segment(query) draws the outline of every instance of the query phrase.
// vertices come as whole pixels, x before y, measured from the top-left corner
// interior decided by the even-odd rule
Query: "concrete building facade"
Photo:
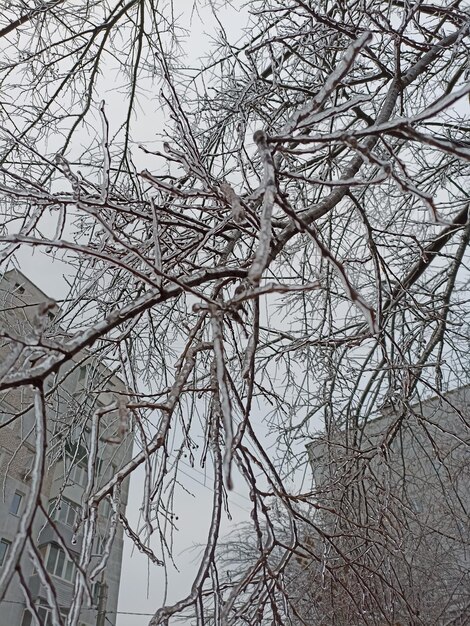
[[[99,504],[90,560],[85,576],[81,576],[78,566],[83,543],[83,507],[91,490],[96,491],[130,460],[132,453],[132,436],[130,424],[123,425],[122,399],[128,397],[129,391],[114,371],[88,354],[78,354],[45,383],[47,437],[46,470],[34,519],[31,536],[34,547],[29,546],[23,551],[20,567],[0,604],[0,626],[29,626],[38,622],[45,626],[55,624],[49,595],[52,588],[63,620],[67,616],[79,586],[86,580],[85,603],[79,615],[79,626],[109,626],[115,624],[122,562],[123,530],[117,519],[119,513],[125,514],[129,481],[122,482],[118,499],[113,500],[108,496]],[[0,396],[0,474],[2,493],[0,500],[0,573],[5,564],[31,492],[32,470],[35,453],[35,418],[31,390],[27,387],[10,389]],[[0,282],[0,315],[4,331],[0,346],[0,359],[4,366],[1,376],[24,365],[24,358],[33,359],[35,354],[22,348],[29,343],[38,343],[38,331],[46,344],[48,339],[56,341],[65,336],[60,327],[60,308],[17,270],[7,273]],[[91,448],[93,418],[98,425],[96,449]],[[94,476],[90,479],[90,453]]]
[[[338,626],[349,623],[440,626],[444,625],[463,626],[470,623],[470,387],[463,387],[397,411],[390,409],[377,418],[352,428],[318,436],[307,448],[314,475],[316,500],[318,511],[317,521],[326,534],[321,546],[317,547],[328,582],[327,602]]]

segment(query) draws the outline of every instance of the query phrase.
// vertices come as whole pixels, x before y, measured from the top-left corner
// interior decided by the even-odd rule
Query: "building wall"
[[[453,625],[464,624],[470,603],[470,458],[468,453],[470,416],[469,408],[470,388],[460,388],[441,397],[436,397],[408,408],[400,414],[390,411],[354,430],[336,432],[328,437],[319,435],[308,447],[316,487],[315,491],[319,513],[317,519],[329,536],[321,545],[323,564],[331,568],[331,581],[338,572],[338,582],[357,595],[369,596],[364,602],[364,613],[371,624],[388,623],[377,611],[377,604],[381,604],[389,618],[399,624],[444,624],[454,619]],[[372,598],[372,588],[380,602]]]
[[[80,513],[86,486],[91,419],[96,410],[116,402],[114,391],[122,395],[128,390],[116,375],[87,354],[79,354],[52,379],[46,381],[48,464],[41,491],[41,502],[47,512],[55,508],[51,524],[40,511],[36,513],[33,530],[34,541],[45,559],[54,543],[64,545],[77,562],[82,543],[82,528],[74,529],[72,512],[65,520],[65,506]],[[0,502],[0,539],[13,540],[17,531],[21,512],[14,516],[10,511],[11,501],[16,491],[23,493],[23,506],[30,492],[30,470],[34,459],[35,447],[34,427],[35,419],[31,406],[32,395],[28,389],[15,389],[0,396],[0,476],[4,492]],[[59,312],[58,307],[20,273],[14,270],[0,281],[0,320],[9,328],[11,337],[0,344],[0,360],[12,369],[24,364],[24,355],[17,348],[16,336],[23,338],[34,337],[38,326],[34,320],[39,315],[46,320],[43,333],[46,339],[60,338],[63,333],[53,320]],[[117,411],[103,414],[100,420],[98,454],[99,468],[95,476],[95,486],[101,486],[119,469],[129,461],[132,455],[132,433],[124,433],[119,430],[120,418]],[[119,524],[106,567],[97,580],[105,585],[101,608],[106,610],[106,624],[115,624],[122,561],[123,529]],[[25,600],[16,576],[0,606],[0,626],[24,626]],[[46,593],[26,553],[21,560],[21,569],[35,604],[45,603]],[[51,579],[56,592],[59,606],[69,609],[74,596],[74,577],[69,581],[52,574]],[[104,539],[110,530],[111,506],[107,501],[100,504],[94,549],[100,549],[99,535]],[[80,625],[93,626],[99,622],[96,602],[92,608],[83,610],[80,615]],[[76,471],[74,462],[69,462],[69,451],[78,450],[84,465],[84,472]],[[121,486],[120,511],[125,513],[128,491],[128,480]],[[91,567],[99,563],[101,556],[92,556]],[[109,392],[97,393],[104,388]]]

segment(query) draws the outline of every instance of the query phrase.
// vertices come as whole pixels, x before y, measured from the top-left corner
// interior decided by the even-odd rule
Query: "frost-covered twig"
[[[259,284],[269,256],[271,237],[271,221],[274,202],[276,191],[276,184],[273,158],[267,142],[267,136],[264,131],[258,130],[255,133],[253,138],[257,146],[261,162],[263,166],[263,179],[262,183],[263,191],[263,198],[260,217],[259,238],[258,247],[256,251],[255,257],[248,273],[248,279],[255,287]]]

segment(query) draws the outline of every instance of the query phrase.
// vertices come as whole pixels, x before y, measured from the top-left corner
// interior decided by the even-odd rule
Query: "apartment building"
[[[462,625],[470,623],[470,410],[470,387],[463,387],[443,395],[434,397],[399,411],[390,408],[376,418],[349,428],[319,436],[307,446],[315,482],[316,501],[318,509],[317,522],[326,533],[324,541],[316,546],[322,565],[324,591],[319,599],[323,613],[340,626],[349,623],[413,625]]]
[[[44,626],[55,624],[49,595],[53,591],[63,619],[68,614],[77,590],[78,579],[87,580],[86,587],[90,595],[79,615],[79,626],[109,626],[115,624],[122,562],[123,540],[122,526],[115,521],[113,503],[108,497],[99,504],[90,562],[85,577],[80,577],[78,567],[83,541],[82,508],[87,490],[100,488],[123,466],[130,460],[132,453],[131,425],[123,426],[122,410],[116,408],[128,394],[128,390],[116,372],[89,354],[80,353],[46,382],[47,448],[46,469],[34,518],[31,536],[35,547],[27,546],[22,555],[20,566],[0,603],[0,626],[26,626],[37,623],[32,612]],[[31,492],[33,462],[35,454],[35,417],[31,389],[26,386],[9,390],[0,396],[0,477],[2,485],[0,500],[0,572],[6,561]],[[0,376],[23,366],[25,359],[35,359],[34,351],[23,349],[28,345],[60,340],[65,335],[60,326],[60,308],[20,272],[14,270],[7,273],[0,282],[0,316],[3,329],[0,347]],[[97,445],[93,465],[95,475],[92,486],[89,480],[89,466],[92,417],[100,411]],[[124,481],[121,486],[118,510],[124,514],[127,502],[128,482]],[[45,340],[37,342],[38,334]]]

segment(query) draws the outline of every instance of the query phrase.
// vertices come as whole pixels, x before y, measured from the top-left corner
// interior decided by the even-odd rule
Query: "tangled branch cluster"
[[[17,355],[1,369],[0,390],[7,395],[24,389],[35,410],[35,483],[8,566],[1,572],[0,593],[12,582],[23,550],[32,546],[31,530],[48,461],[44,441],[55,429],[48,381],[62,384],[83,354],[118,371],[129,391],[110,411],[119,411],[135,434],[136,452],[99,490],[90,485],[79,531],[85,533],[76,584],[85,598],[94,512],[99,503],[111,495],[117,522],[156,564],[171,561],[168,521],[181,458],[213,467],[213,507],[208,538],[191,592],[175,604],[159,607],[150,623],[155,626],[189,610],[199,624],[311,624],[463,624],[469,596],[441,615],[442,596],[468,581],[468,561],[459,562],[468,505],[458,486],[446,513],[446,536],[455,543],[456,582],[434,573],[433,603],[422,603],[432,563],[407,559],[416,542],[430,542],[428,549],[442,559],[448,542],[435,543],[440,518],[417,515],[402,492],[392,493],[398,442],[409,437],[447,470],[447,480],[435,485],[438,493],[467,471],[460,454],[468,440],[468,413],[445,394],[468,383],[468,178],[470,155],[468,109],[469,19],[462,2],[433,3],[392,0],[253,0],[246,5],[250,23],[239,39],[219,24],[215,46],[199,71],[184,66],[175,7],[153,0],[74,1],[54,0],[17,13],[13,5],[1,16],[2,75],[0,188],[2,215],[0,263],[5,272],[24,249],[33,249],[67,263],[70,287],[51,333],[40,319],[28,338],[2,328],[3,346]],[[245,482],[250,495],[254,543],[238,576],[227,576],[217,545],[226,496],[236,480]],[[291,489],[285,479],[309,464],[303,447],[322,420],[330,480],[317,479],[317,492]],[[119,512],[119,486],[140,466],[145,468],[144,536]],[[460,420],[443,425],[418,404],[432,396],[452,406]],[[363,446],[366,424],[388,410],[387,426]],[[403,454],[399,484],[416,485],[420,478]],[[91,415],[76,408],[71,419],[75,426],[91,427]],[[156,107],[166,110],[162,128],[147,129]],[[109,75],[121,89],[118,105],[109,91]],[[162,550],[156,555],[147,541],[160,533]],[[268,448],[259,432],[262,421],[275,445]],[[66,623],[78,624],[80,601]]]

